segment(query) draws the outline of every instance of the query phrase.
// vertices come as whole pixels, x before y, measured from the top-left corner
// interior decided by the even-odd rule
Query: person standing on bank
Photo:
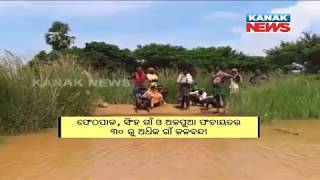
[[[225,107],[226,103],[226,94],[224,86],[224,83],[225,79],[230,78],[232,78],[232,76],[222,71],[219,66],[216,66],[213,71],[212,74],[213,93],[215,99],[219,106],[218,107],[218,111],[219,113],[221,108],[222,109]]]
[[[134,84],[133,92],[133,96],[136,97],[136,96],[139,92],[141,88],[145,88],[145,85],[147,78],[142,67],[137,67],[136,70],[136,72],[132,74],[129,78],[133,80],[133,86]]]
[[[184,69],[182,73],[180,73],[177,79],[177,83],[179,86],[179,90],[181,99],[181,103],[179,107],[180,108],[184,109],[185,108],[189,109],[190,101],[189,94],[191,90],[191,86],[193,82],[193,79],[191,75],[188,71],[189,70]]]
[[[151,67],[149,69],[148,67],[146,78],[147,76],[148,83],[148,87],[157,86],[158,81],[159,79],[157,74],[158,74],[157,70],[155,68]]]
[[[242,77],[239,72],[238,69],[234,68],[233,68],[231,72],[232,78],[230,80],[230,84],[229,86],[230,90],[230,94],[237,94],[239,93],[240,85],[242,82]]]

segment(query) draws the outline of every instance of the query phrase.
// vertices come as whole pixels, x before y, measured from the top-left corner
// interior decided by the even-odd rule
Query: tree
[[[133,53],[128,49],[121,49],[116,45],[111,44],[107,44],[104,42],[89,42],[91,43],[86,43],[80,55],[80,57],[82,60],[82,64],[87,66],[91,66],[95,68],[96,69],[117,69],[121,67],[122,67],[128,70],[132,70],[136,64],[136,59]]]
[[[305,49],[306,56],[305,54],[305,59],[307,63],[306,66],[308,71],[310,72],[317,73],[320,69],[320,44],[318,44],[318,45],[306,50]]]
[[[293,42],[281,42],[279,46],[273,48],[265,51],[267,55],[266,58],[270,63],[275,65],[278,67],[282,68],[286,67],[293,62],[301,64],[307,64],[307,69],[308,67],[309,72],[316,72],[320,65],[320,35],[310,32],[303,32],[301,36],[297,41]]]
[[[70,30],[69,25],[65,23],[57,21],[55,21],[50,28],[49,27],[48,33],[45,34],[46,43],[49,45],[51,45],[53,50],[60,51],[60,50],[68,48],[70,45],[74,43],[75,37],[73,36],[68,35],[68,33]]]
[[[186,62],[186,49],[180,46],[174,46],[167,44],[162,44],[150,43],[152,44],[144,45],[145,46],[138,45],[136,50],[134,52],[140,62],[143,62],[143,65],[148,66],[157,66],[161,68],[167,67],[171,67],[182,62]]]

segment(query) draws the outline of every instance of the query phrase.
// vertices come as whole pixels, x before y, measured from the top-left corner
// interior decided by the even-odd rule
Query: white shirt
[[[199,96],[199,100],[201,101],[205,99],[206,99],[207,95],[207,93],[205,92],[203,92],[202,95]]]
[[[193,79],[191,75],[188,73],[186,75],[182,73],[180,73],[177,79],[177,83],[182,84],[183,83],[192,84],[193,83]]]
[[[207,93],[205,91],[200,95],[198,90],[197,90],[193,92],[188,93],[191,95],[194,94],[199,97],[200,102],[201,101],[205,99],[206,99],[207,95]]]
[[[158,76],[155,74],[151,74],[149,73],[146,75],[148,80],[151,81],[158,80]]]

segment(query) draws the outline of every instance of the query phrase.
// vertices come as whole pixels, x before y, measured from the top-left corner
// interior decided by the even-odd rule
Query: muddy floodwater
[[[313,121],[309,120],[283,121],[261,126],[261,138],[255,139],[147,139],[58,139],[55,129],[46,130],[41,132],[19,136],[3,137],[0,143],[0,179],[189,179],[315,179],[320,180],[320,120]]]

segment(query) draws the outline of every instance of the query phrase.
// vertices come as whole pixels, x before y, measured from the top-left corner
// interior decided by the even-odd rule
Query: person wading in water
[[[179,74],[177,80],[177,84],[179,85],[179,89],[181,101],[180,107],[179,105],[178,108],[183,108],[181,109],[187,108],[188,110],[190,103],[190,101],[189,94],[191,90],[191,86],[193,82],[193,78],[192,77],[188,71],[189,70],[184,69],[182,73]]]

